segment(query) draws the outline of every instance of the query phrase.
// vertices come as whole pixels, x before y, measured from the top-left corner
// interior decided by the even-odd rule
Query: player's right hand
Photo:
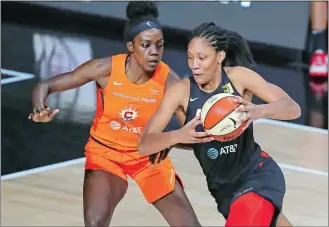
[[[185,144],[202,143],[210,142],[211,141],[215,139],[207,132],[198,132],[195,130],[197,125],[201,124],[200,114],[197,114],[193,119],[180,129],[177,131],[177,135],[179,140],[179,143]]]
[[[35,108],[33,109],[33,113],[30,113],[28,118],[35,122],[41,122],[45,123],[51,121],[59,111],[59,109],[54,109],[56,110],[51,111],[50,107],[47,107],[43,108]]]

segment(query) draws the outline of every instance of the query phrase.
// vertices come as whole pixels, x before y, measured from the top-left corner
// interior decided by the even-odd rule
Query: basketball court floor
[[[255,123],[255,138],[264,151],[268,152],[281,166],[285,175],[287,190],[282,210],[294,226],[328,226],[328,131],[287,123],[265,120],[261,120]],[[7,175],[1,177],[1,226],[83,226],[82,199],[82,190],[84,167],[84,158]],[[200,221],[203,226],[223,226],[224,220],[216,209],[216,205],[206,188],[206,182],[198,163],[192,151],[173,149],[170,155],[185,185],[186,191]],[[130,179],[127,194],[116,210],[111,225],[116,226],[169,226],[154,207],[146,203],[137,185]]]

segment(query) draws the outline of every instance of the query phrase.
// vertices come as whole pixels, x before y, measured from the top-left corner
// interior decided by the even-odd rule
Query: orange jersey
[[[96,113],[93,124],[90,131],[91,136],[105,145],[120,150],[137,150],[137,144],[140,136],[147,122],[158,108],[163,97],[166,80],[169,72],[169,66],[161,61],[150,80],[143,84],[137,85],[128,80],[125,71],[125,63],[127,54],[112,55],[112,69],[107,86],[103,90],[97,85],[97,106]]]

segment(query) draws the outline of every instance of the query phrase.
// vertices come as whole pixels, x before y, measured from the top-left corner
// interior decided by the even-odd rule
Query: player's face
[[[134,57],[142,68],[146,71],[151,72],[153,72],[158,64],[159,64],[162,58],[163,52],[164,47],[163,49],[164,42],[163,35],[161,31],[157,29],[149,29],[142,32],[136,36],[133,42],[132,53]]]
[[[188,57],[188,65],[192,72],[193,76],[195,80],[198,84],[205,84],[209,82],[213,79],[216,74],[218,67],[221,67],[217,52],[209,43],[206,39],[202,38],[193,38],[189,44],[187,53]]]

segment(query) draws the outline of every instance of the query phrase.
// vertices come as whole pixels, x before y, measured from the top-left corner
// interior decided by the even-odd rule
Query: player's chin
[[[196,75],[193,76],[195,81],[196,81],[196,83],[200,85],[207,84],[208,82],[204,76],[194,76]]]
[[[148,65],[148,64],[144,66],[144,70],[147,72],[153,73],[158,65],[159,64],[153,65]]]

